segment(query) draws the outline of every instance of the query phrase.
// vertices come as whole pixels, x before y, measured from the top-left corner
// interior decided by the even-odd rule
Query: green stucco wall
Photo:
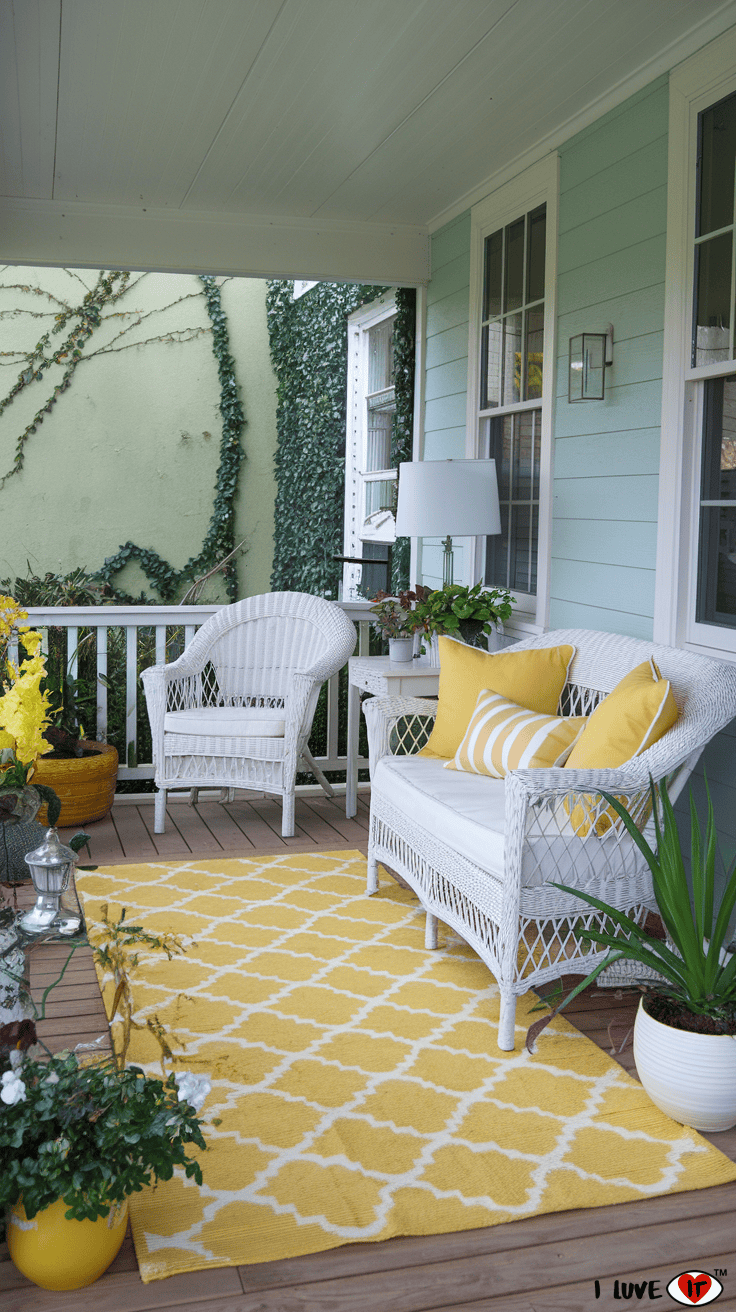
[[[211,517],[221,432],[217,368],[201,282],[192,275],[134,274],[131,289],[105,314],[114,313],[90,338],[71,383],[29,439],[24,468],[0,490],[3,531],[0,549],[0,577],[25,575],[28,561],[33,572],[66,572],[80,565],[93,572],[127,540],[154,549],[178,569],[200,549]],[[222,297],[247,423],[242,439],[247,457],[242,466],[236,510],[236,540],[246,539],[248,551],[238,565],[239,596],[267,590],[271,566],[274,492],[275,382],[271,368],[265,317],[265,282],[245,279],[223,280]],[[77,304],[97,279],[95,271],[6,267],[0,276],[0,352],[26,351],[52,326],[58,303]],[[61,378],[61,366],[53,366],[42,380],[25,389],[0,417],[0,476],[11,466],[16,439]],[[138,566],[129,566],[117,576],[121,587],[133,592],[150,591]],[[19,357],[3,354],[0,387],[4,396],[18,376]],[[51,336],[51,347],[63,339]]]

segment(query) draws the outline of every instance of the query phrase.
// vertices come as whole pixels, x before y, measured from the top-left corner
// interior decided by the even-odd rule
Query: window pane
[[[696,250],[696,294],[695,333],[693,365],[701,365],[729,359],[732,235],[728,233],[699,244]]]
[[[502,264],[503,230],[501,229],[485,239],[485,273],[483,319],[485,320],[501,313],[502,301]]]
[[[390,444],[391,438],[391,413],[384,411],[376,413],[369,411],[368,420],[366,463],[366,471],[387,469],[391,467]]]
[[[527,287],[526,301],[529,303],[543,298],[545,293],[545,254],[546,232],[546,206],[543,205],[536,210],[531,212],[528,217],[528,254]]]
[[[732,96],[712,107],[700,117],[700,192],[698,214],[697,235],[703,235],[733,223],[734,199],[734,162],[736,154],[736,96]]]
[[[522,329],[522,314],[508,315],[503,321],[503,387],[502,404],[506,405],[516,403],[520,398],[520,389]]]
[[[492,586],[508,587],[526,593],[536,593],[536,571],[539,482],[539,441],[541,410],[533,410],[488,420],[488,455],[496,460],[502,532],[486,538],[485,582]]]
[[[369,329],[369,364],[368,393],[376,392],[386,388],[394,382],[393,343],[393,332],[396,315]]]
[[[506,228],[506,282],[504,300],[504,311],[514,310],[520,307],[523,303],[524,247],[524,233],[525,221],[523,217]]]
[[[482,330],[481,387],[480,408],[485,409],[495,407],[501,403],[501,367],[502,321],[495,320]]]
[[[543,371],[544,323],[544,304],[527,311],[526,317],[526,363],[527,373],[525,395],[525,399],[539,399],[542,395]]]
[[[701,505],[698,571],[698,591],[696,617],[701,622],[736,627],[736,506],[715,506]],[[703,502],[713,501],[736,502],[736,376],[724,379],[710,380],[705,385],[705,393],[701,497]]]

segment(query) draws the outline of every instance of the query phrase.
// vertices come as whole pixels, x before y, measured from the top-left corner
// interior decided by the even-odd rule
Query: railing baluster
[[[367,656],[371,653],[369,651],[370,635],[370,623],[366,620],[359,620],[359,627],[358,655],[363,656]]]
[[[166,663],[166,625],[157,625],[155,629],[155,642],[156,664],[161,665]]]
[[[188,646],[194,637],[196,632],[196,627],[193,625],[185,625],[185,648]]]
[[[78,677],[78,646],[79,640],[78,636],[79,630],[77,625],[70,625],[67,627],[66,650],[66,673],[72,678],[76,680]]]
[[[126,629],[126,713],[125,736],[125,764],[134,768],[137,763],[137,626],[128,625]]]
[[[108,691],[106,685],[100,680],[99,675],[107,675],[107,645],[108,629],[106,625],[97,625],[97,638],[96,665],[97,677],[96,681],[97,689],[97,720],[96,735],[98,740],[105,741],[107,736],[107,719]]]

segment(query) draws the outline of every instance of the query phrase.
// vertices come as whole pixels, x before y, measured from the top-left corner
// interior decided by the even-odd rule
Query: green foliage
[[[692,901],[676,818],[663,779],[657,789],[650,779],[651,799],[655,822],[656,852],[652,849],[619,799],[605,792],[601,794],[618,815],[650,868],[658,909],[674,951],[660,939],[646,932],[631,918],[591,895],[561,883],[554,886],[574,895],[605,914],[612,927],[611,931],[576,927],[576,936],[612,949],[606,958],[549,1015],[531,1027],[527,1036],[527,1048],[539,1032],[562,1008],[614,961],[627,958],[655,969],[666,981],[655,986],[657,992],[671,998],[693,1014],[711,1017],[725,1033],[736,1023],[736,953],[724,952],[730,918],[736,904],[736,863],[730,868],[718,909],[715,904],[716,827],[710,794],[706,784],[708,804],[705,838],[704,842],[692,792],[690,796]],[[660,821],[656,791],[660,790],[662,817]]]
[[[277,449],[275,459],[277,487],[275,510],[274,559],[271,583],[272,590],[292,590],[336,598],[343,567],[332,558],[342,553],[346,419],[347,317],[386,289],[371,286],[320,283],[294,302],[292,281],[271,281],[266,300],[272,363],[277,380]]]
[[[409,590],[399,592],[397,598],[379,592],[371,609],[374,618],[371,622],[375,631],[385,639],[410,636],[421,626],[415,607],[417,600],[417,592]],[[425,590],[419,588],[420,594]]]
[[[504,622],[510,618],[515,599],[506,589],[487,589],[480,582],[471,587],[458,584],[445,585],[440,589],[428,591],[422,588],[414,610],[417,627],[421,627],[428,636],[435,633],[459,637],[467,642],[474,643],[480,635],[489,636],[497,622]]]
[[[414,403],[416,291],[412,288],[398,288],[396,292],[396,318],[393,335],[396,409],[392,427],[391,451],[392,465],[398,466],[402,461],[411,461],[413,454],[413,425]],[[391,590],[396,593],[409,588],[410,568],[410,538],[397,538],[393,546],[391,560]]]
[[[221,304],[220,289],[213,275],[200,275],[213,335],[213,352],[217,361],[220,384],[220,411],[222,418],[222,434],[212,517],[201,550],[178,571],[152,548],[142,548],[128,540],[115,555],[108,557],[95,576],[106,583],[128,563],[137,562],[163,602],[176,601],[184,583],[192,581],[234,552],[235,503],[240,467],[245,455],[241,439],[246,422],[235,375],[235,363],[230,353],[227,320]],[[236,601],[238,593],[236,563],[231,560],[223,569],[226,591],[231,601]]]
[[[61,1197],[67,1205],[67,1217],[82,1220],[106,1215],[111,1206],[159,1179],[170,1179],[176,1166],[182,1167],[186,1176],[202,1184],[200,1164],[186,1155],[189,1143],[206,1148],[197,1113],[189,1103],[180,1100],[174,1075],[165,1080],[146,1076],[137,1066],[118,1071],[111,1060],[81,1066],[73,1053],[56,1055],[47,1062],[23,1060],[13,1073],[5,1072],[3,1092],[23,1086],[17,1101],[0,1107],[0,1210],[14,1205],[21,1197],[29,1219]]]

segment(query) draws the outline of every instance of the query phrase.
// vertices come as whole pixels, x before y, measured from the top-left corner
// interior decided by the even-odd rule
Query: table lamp
[[[396,535],[414,537],[441,537],[444,545],[443,572],[443,586],[454,582],[454,557],[452,536],[496,535],[501,532],[501,524],[495,459],[462,460],[447,460],[403,462],[399,465],[398,499],[396,522]]]

